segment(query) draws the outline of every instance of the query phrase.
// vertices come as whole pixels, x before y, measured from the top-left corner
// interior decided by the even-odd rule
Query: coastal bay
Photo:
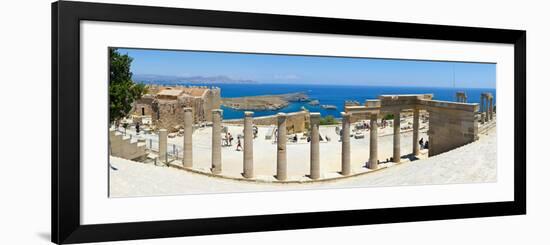
[[[271,110],[269,111],[278,110],[286,107],[292,102],[300,102],[309,101],[307,93],[296,92],[298,93],[292,93],[273,95],[249,96],[242,97],[226,98],[222,98],[222,105],[229,108],[236,110],[250,110],[255,111],[262,110],[260,111]]]
[[[341,118],[340,112],[344,110],[345,101],[356,101],[363,104],[366,99],[375,99],[384,94],[433,94],[435,100],[455,101],[455,91],[463,91],[467,93],[469,103],[480,103],[480,93],[488,91],[494,94],[495,105],[498,104],[498,100],[495,88],[478,88],[424,87],[403,87],[381,86],[347,85],[302,84],[304,83],[282,84],[259,83],[253,84],[211,83],[206,83],[202,85],[218,87],[221,89],[222,104],[220,108],[224,110],[223,119],[236,119],[243,118],[245,109],[253,111],[255,116],[269,116],[274,115],[280,112],[288,113],[300,111],[306,109],[311,112],[319,112],[324,117],[329,115],[335,118]],[[230,101],[242,102],[239,98],[247,98],[251,102],[256,99],[264,100],[263,104],[273,103],[271,106],[259,107],[252,106],[249,108],[241,107],[238,109],[234,106],[228,106]],[[281,96],[288,94],[303,94],[307,95],[307,100],[303,101],[295,100],[279,101],[273,97]],[[159,81],[154,84],[171,86],[176,85],[194,85],[191,83],[172,83]],[[324,109],[320,105],[334,105],[337,109]]]

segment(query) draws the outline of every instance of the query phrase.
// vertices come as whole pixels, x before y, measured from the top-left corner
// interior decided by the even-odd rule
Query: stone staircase
[[[109,129],[109,135],[110,155],[130,160],[134,160],[139,161],[145,159],[147,155],[146,148],[146,143],[139,142],[135,141],[133,142],[129,137],[125,137],[120,133],[113,129]]]
[[[478,134],[487,134],[492,128],[496,127],[496,115],[494,115],[493,118],[493,120],[483,123],[484,124],[479,123]]]

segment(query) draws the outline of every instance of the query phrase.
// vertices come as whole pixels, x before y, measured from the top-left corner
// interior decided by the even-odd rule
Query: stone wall
[[[139,116],[149,115],[153,115],[153,111],[152,104],[155,99],[152,95],[146,95],[141,98],[134,102],[133,109],[132,108],[133,113],[132,114]]]
[[[426,108],[429,114],[429,128],[428,132],[429,138],[429,155],[432,156],[454,149],[472,142],[478,139],[478,125],[475,119],[475,114],[478,108],[478,104],[473,104],[457,103],[441,101],[422,101],[419,103]]]
[[[310,120],[309,117],[309,112],[305,111],[300,111],[302,112],[287,113],[287,119],[286,123],[287,129],[287,134],[291,134],[303,132],[309,127]],[[273,116],[254,117],[254,125],[261,125],[265,126],[272,125],[277,125],[277,115],[271,115]],[[234,120],[224,120],[224,124],[243,124],[243,119],[236,119]]]
[[[214,87],[210,88],[204,87],[180,87],[176,86],[175,89],[184,90],[182,94],[176,97],[157,96],[155,94],[162,90],[162,86],[151,86],[148,91],[154,93],[146,95],[134,103],[132,114],[138,116],[146,115],[144,116],[151,116],[154,125],[158,128],[164,128],[172,132],[183,126],[184,121],[183,114],[184,107],[193,107],[194,123],[205,122],[210,122],[212,119],[212,109],[219,109],[221,102],[221,92],[220,88]]]

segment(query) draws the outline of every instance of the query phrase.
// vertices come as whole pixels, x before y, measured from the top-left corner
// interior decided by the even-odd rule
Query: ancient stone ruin
[[[370,114],[371,120],[377,120],[387,114],[393,115],[394,140],[393,158],[394,162],[399,162],[401,157],[400,144],[400,116],[403,111],[413,111],[413,154],[417,155],[419,150],[417,142],[418,138],[419,110],[426,111],[429,115],[429,128],[428,132],[430,145],[429,150],[430,157],[450,150],[477,140],[477,124],[475,120],[475,115],[479,106],[475,103],[463,103],[432,100],[433,95],[429,94],[423,94],[421,95],[381,95],[378,100],[370,100],[363,106],[348,106],[345,110],[350,113],[358,115]]]
[[[463,91],[460,91],[456,92],[456,102],[463,103],[467,103],[467,96],[465,92]]]
[[[456,102],[433,100],[433,94],[380,95],[378,99],[368,100],[362,106],[355,103],[346,104],[345,109],[342,113],[341,144],[341,176],[347,176],[351,174],[350,157],[350,124],[353,120],[364,119],[370,120],[369,158],[365,167],[372,170],[378,169],[378,128],[381,119],[389,115],[393,116],[393,154],[392,161],[398,163],[402,160],[403,154],[401,150],[401,113],[413,113],[413,120],[412,155],[417,157],[420,153],[418,141],[421,112],[428,115],[429,124],[428,135],[430,144],[428,150],[428,156],[437,155],[478,140],[479,125],[493,120],[494,116],[493,96],[489,93],[482,93],[481,98],[481,106],[477,103],[466,103],[466,93],[458,92]],[[247,110],[241,123],[244,127],[243,132],[243,168],[242,176],[246,179],[254,179],[253,128],[258,123],[268,123],[276,126],[276,177],[277,181],[284,182],[288,180],[287,169],[287,137],[289,118],[289,114],[280,113],[267,119],[253,117],[254,113]],[[211,171],[207,174],[222,175],[222,160],[220,141],[223,117],[223,111],[216,108],[210,110],[207,117],[204,105],[200,107],[182,107],[184,127],[184,154],[182,168],[187,169],[193,169],[192,142],[193,123],[199,118],[207,118],[212,121],[212,160]],[[310,146],[310,172],[308,176],[313,181],[321,178],[319,142],[319,134],[320,114],[306,111],[295,114],[308,123],[309,133],[311,137]],[[180,101],[181,97],[190,97],[182,92],[175,92],[176,89],[168,89],[168,91],[157,93],[156,102],[168,105],[167,100]],[[167,130],[161,129],[159,133],[159,157],[162,162],[167,162],[166,155]],[[202,95],[211,90],[203,89]],[[203,110],[197,114],[196,109]],[[123,142],[117,138],[115,142]],[[481,114],[481,120],[476,120]]]
[[[193,113],[192,117],[193,123],[212,121],[212,117],[211,110],[220,108],[221,102],[221,91],[218,87],[195,86],[148,86],[148,93],[134,103],[132,114],[138,117],[148,117],[152,119],[153,124],[158,128],[164,128],[170,131],[175,131],[183,126],[185,120],[184,115],[184,108],[193,108]]]

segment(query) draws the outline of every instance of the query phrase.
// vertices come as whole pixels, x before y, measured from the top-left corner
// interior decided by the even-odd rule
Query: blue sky
[[[132,49],[119,49],[120,53],[129,55],[134,58],[131,69],[134,74],[146,74],[180,76],[227,76],[234,79],[247,80],[252,80],[263,83],[299,83],[363,85],[380,86],[452,87],[454,81],[456,88],[496,88],[496,64],[478,63],[448,62],[378,59],[305,56],[287,55],[252,54],[217,52],[183,51]]]

